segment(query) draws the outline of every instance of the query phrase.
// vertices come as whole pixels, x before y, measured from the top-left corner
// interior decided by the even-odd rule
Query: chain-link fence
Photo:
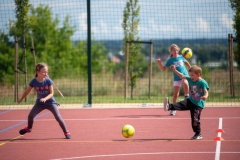
[[[49,75],[64,96],[63,98],[55,91],[55,97],[60,104],[89,104],[89,90],[91,88],[92,104],[116,104],[120,103],[128,105],[161,103],[166,96],[173,97],[173,79],[171,68],[164,72],[160,70],[155,60],[157,58],[161,58],[164,64],[170,55],[169,48],[171,44],[176,44],[182,49],[189,46],[193,51],[193,57],[187,60],[192,64],[197,64],[203,68],[203,77],[209,84],[210,88],[208,102],[224,102],[229,105],[233,105],[240,101],[240,72],[236,68],[237,64],[233,62],[232,76],[230,76],[228,34],[234,34],[232,26],[233,13],[228,0],[169,0],[141,0],[137,1],[133,0],[116,1],[108,0],[90,0],[90,24],[87,19],[87,0],[30,0],[26,19],[25,34],[26,45],[24,45],[22,28],[16,25],[17,19],[15,1],[0,0],[0,26],[1,30],[0,49],[0,88],[0,105],[14,105],[21,96],[31,79],[35,77],[34,65],[34,54],[37,62],[46,62],[49,66]],[[146,43],[140,44],[140,50],[138,56],[133,60],[132,73],[140,71],[132,91],[129,77],[125,86],[125,58],[126,49],[125,45],[126,31],[123,26],[124,20],[128,15],[128,30],[134,22],[136,26],[134,36],[139,37],[138,41],[153,42],[152,57],[150,55],[150,45]],[[91,24],[91,71],[89,74],[88,35],[88,25]],[[24,103],[33,104],[36,98],[36,94],[33,90]],[[14,69],[14,64],[16,52],[15,45],[18,44],[17,69]],[[182,99],[184,94],[182,89],[178,100]],[[18,82],[16,85],[16,75],[18,75]],[[24,49],[27,50],[24,56]],[[150,69],[152,73],[149,77]],[[132,4],[128,2],[137,2]],[[91,73],[91,79],[88,78]]]

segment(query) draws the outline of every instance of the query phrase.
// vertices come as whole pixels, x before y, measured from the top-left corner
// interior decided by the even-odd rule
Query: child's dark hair
[[[35,68],[35,73],[36,71],[35,77],[39,76],[37,75],[37,71],[40,71],[42,68],[47,67],[48,69],[48,65],[46,63],[42,62],[40,63],[38,63]]]
[[[192,72],[196,74],[200,74],[201,77],[202,74],[202,70],[199,66],[195,65],[194,65],[190,67],[188,71],[191,72]]]

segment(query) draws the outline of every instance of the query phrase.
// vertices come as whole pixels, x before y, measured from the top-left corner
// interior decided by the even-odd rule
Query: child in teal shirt
[[[200,120],[201,112],[205,105],[206,101],[208,97],[208,92],[209,88],[208,84],[205,80],[201,78],[202,70],[199,66],[193,65],[189,70],[189,74],[190,78],[177,71],[175,66],[173,64],[171,67],[173,71],[174,72],[180,77],[183,79],[187,79],[188,83],[189,83],[190,95],[188,98],[176,103],[170,104],[169,105],[168,98],[164,98],[164,109],[165,111],[172,110],[190,110],[192,128],[195,133],[195,135],[190,139],[202,139],[201,132]]]
[[[189,69],[191,66],[187,60],[181,55],[179,53],[180,49],[176,44],[172,44],[169,49],[170,55],[170,59],[169,57],[165,65],[162,65],[162,61],[160,58],[156,59],[157,62],[161,70],[164,71],[172,65],[176,66],[176,70],[186,76],[188,76],[188,72],[185,66],[186,64]],[[188,81],[185,79],[183,79],[173,72],[173,80],[174,80],[173,84],[174,88],[173,89],[173,93],[172,102],[175,103],[176,103],[180,92],[180,88],[183,82],[183,86],[185,94],[185,98],[187,98],[189,95],[189,88]],[[172,116],[176,114],[176,112],[175,110],[171,110],[170,115],[172,115]]]

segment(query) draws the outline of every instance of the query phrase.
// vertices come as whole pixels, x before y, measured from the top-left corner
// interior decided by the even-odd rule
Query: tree
[[[16,16],[17,20],[16,25],[17,29],[19,29],[21,31],[23,39],[24,56],[24,66],[25,82],[25,90],[27,87],[27,68],[26,51],[26,42],[25,35],[28,29],[29,21],[27,15],[29,8],[31,5],[29,4],[29,0],[15,0],[16,10]],[[26,99],[25,97],[25,101],[26,103]]]
[[[74,78],[77,76],[87,78],[87,44],[84,40],[73,43],[71,38],[75,31],[75,27],[70,25],[68,16],[64,19],[61,25],[58,17],[54,18],[52,17],[52,13],[50,9],[47,5],[40,5],[37,7],[29,6],[28,12],[26,16],[28,20],[28,28],[25,33],[26,37],[26,49],[30,51],[31,45],[30,39],[33,38],[34,42],[37,62],[46,62],[49,66],[50,77],[53,78],[62,78],[60,77]],[[0,31],[0,60],[0,83],[7,84],[14,84],[14,45],[11,39],[16,36],[18,37],[19,44],[22,44],[24,40],[21,32],[16,25],[17,21],[10,20],[9,25],[9,34],[5,34]],[[114,64],[109,61],[106,49],[103,43],[97,42],[93,40],[92,47],[92,56],[94,57],[92,65],[92,74],[101,74],[103,65],[107,68],[106,72],[111,72]],[[31,77],[35,76],[35,71],[34,60],[32,56],[27,54],[26,56],[28,69]],[[21,54],[22,46],[19,46],[20,59],[24,56]],[[20,63],[19,66],[23,71],[24,64]]]
[[[229,0],[231,5],[231,7],[235,12],[235,14],[233,20],[234,24],[233,22],[233,27],[235,31],[236,39],[237,42],[236,47],[234,51],[234,56],[236,61],[238,65],[238,69],[240,69],[240,1],[238,0]]]
[[[0,82],[5,83],[13,83],[14,81],[13,77],[14,73],[14,52],[13,45],[10,41],[7,35],[0,31],[0,65]]]
[[[130,0],[126,2],[126,6],[124,10],[124,16],[122,25],[124,32],[124,45],[127,40],[132,41],[139,41],[140,39],[141,38],[137,36],[138,34],[138,26],[140,19],[139,20],[140,7],[138,4],[138,0]],[[141,45],[140,44],[130,43],[129,46],[129,53],[128,72],[130,81],[129,85],[131,88],[131,99],[133,99],[133,91],[136,86],[137,79],[142,72],[142,67],[137,67],[139,68],[134,67],[134,63],[137,61],[140,54],[141,49]],[[125,51],[125,45],[123,50]]]

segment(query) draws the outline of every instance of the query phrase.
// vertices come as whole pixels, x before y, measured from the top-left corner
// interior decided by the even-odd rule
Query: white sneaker
[[[192,140],[197,139],[195,140],[202,139],[203,138],[200,133],[198,135],[197,133],[190,139],[194,139]]]
[[[169,107],[168,98],[167,96],[164,100],[164,104],[163,105],[164,111],[168,111]]]
[[[171,110],[170,115],[172,116],[176,115],[176,110]]]

